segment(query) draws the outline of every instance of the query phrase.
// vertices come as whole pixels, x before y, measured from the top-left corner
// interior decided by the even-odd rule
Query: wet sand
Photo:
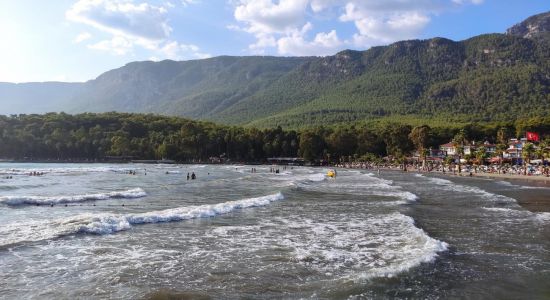
[[[478,173],[472,173],[472,177],[483,179],[487,179],[507,181],[516,185],[533,187],[536,189],[519,189],[516,191],[507,195],[512,197],[524,208],[532,212],[550,212],[550,177],[540,176],[531,176],[511,174]],[[412,174],[436,174],[452,178],[458,176],[469,177],[469,173],[465,173],[455,174],[447,172],[421,172],[414,170],[408,170]],[[380,171],[401,171],[399,168],[381,168]]]
[[[473,176],[478,177],[494,178],[510,180],[526,182],[533,183],[545,183],[547,187],[548,185],[550,188],[550,177],[542,176],[529,176],[525,175],[507,174],[484,173],[474,173]]]
[[[536,189],[521,189],[514,192],[510,195],[524,208],[532,212],[550,212],[550,177],[540,176],[531,176],[511,174],[476,173],[472,173],[472,177],[506,181],[516,185],[533,187]],[[457,175],[447,173],[443,175],[452,177]],[[463,173],[459,176],[469,176],[469,173]]]

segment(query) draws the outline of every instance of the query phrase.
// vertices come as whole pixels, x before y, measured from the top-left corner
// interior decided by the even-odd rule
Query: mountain
[[[507,34],[518,36],[525,38],[532,38],[540,36],[546,33],[550,32],[550,13],[542,13],[530,17],[524,21],[514,26],[507,30]]]
[[[68,104],[78,95],[82,92],[83,83],[44,82],[42,83],[22,83],[18,84],[10,83],[4,83],[0,82],[0,114],[19,114],[40,113],[61,110]]]
[[[378,118],[402,119],[407,118],[435,119],[445,121],[493,121],[550,115],[550,12],[531,17],[507,30],[506,34],[489,34],[477,36],[463,41],[454,41],[442,38],[404,41],[363,51],[346,50],[328,57],[235,57],[225,56],[193,61],[134,62],[120,68],[106,72],[94,80],[81,84],[46,83],[42,84],[16,85],[15,93],[13,85],[0,84],[0,113],[57,111],[74,112],[101,112],[105,111],[148,112],[216,121],[222,123],[265,127],[278,125],[292,127],[350,122]]]
[[[209,59],[179,62],[167,60],[159,62],[135,62],[118,69],[112,70],[87,83],[79,98],[70,109],[74,111],[87,111],[94,112],[113,111],[136,112],[151,112],[163,114],[179,115],[199,119],[211,118],[220,112],[250,96],[264,89],[279,78],[299,65],[308,61],[313,58],[257,57],[235,57],[223,56]]]

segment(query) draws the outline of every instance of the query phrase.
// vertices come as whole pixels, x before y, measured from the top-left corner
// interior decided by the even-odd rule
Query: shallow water
[[[514,298],[547,299],[550,295],[550,213],[525,211],[516,201],[521,197],[549,198],[549,190],[543,187],[534,188],[515,183],[467,178],[438,178],[434,176],[384,172],[379,176],[366,171],[339,170],[337,179],[325,178],[327,169],[298,167],[273,174],[267,166],[255,166],[258,173],[250,173],[251,166],[50,164],[0,164],[0,178],[11,175],[14,179],[0,179],[0,297],[8,299],[109,298],[146,298],[156,295],[208,296],[214,298],[311,298],[315,299],[408,298]],[[198,180],[186,180],[187,172],[196,172]],[[44,176],[28,176],[31,171],[43,172]]]

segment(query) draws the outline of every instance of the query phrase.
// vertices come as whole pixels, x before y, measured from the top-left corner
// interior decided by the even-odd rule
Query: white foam
[[[324,174],[318,173],[310,175],[309,175],[305,178],[308,178],[306,179],[312,182],[321,182],[326,180],[327,178]]]
[[[473,186],[468,186],[455,183],[449,180],[444,179],[435,177],[424,177],[431,182],[440,186],[448,190],[457,192],[462,193],[471,193],[476,194],[488,200],[495,200],[507,202],[516,202],[516,200],[512,198],[497,194],[491,193],[480,188]]]
[[[529,186],[528,186],[513,184],[511,182],[505,181],[497,181],[496,183],[506,187],[517,189],[548,189],[548,187]]]
[[[278,193],[272,195],[235,201],[231,201],[212,205],[206,205],[186,207],[177,208],[131,215],[125,216],[129,223],[134,224],[152,223],[176,221],[199,218],[212,217],[217,215],[226,214],[235,210],[253,207],[266,206],[272,202],[285,199],[282,193]]]
[[[491,212],[496,213],[504,217],[511,218],[523,218],[530,217],[534,216],[532,212],[525,210],[516,209],[500,207],[482,207],[483,210]]]
[[[393,181],[377,177],[370,173],[364,174],[357,172],[358,176],[356,174],[337,176],[334,180],[330,180],[322,184],[318,184],[298,183],[297,186],[307,190],[325,192],[332,192],[341,194],[360,195],[368,195],[397,198],[411,202],[418,200],[418,196],[411,192],[402,190],[402,187],[393,185]],[[320,180],[326,180],[326,176],[323,174],[315,174],[307,181],[310,182],[314,175]]]
[[[544,222],[550,222],[550,212],[540,212],[542,213],[537,213],[535,217],[536,219],[536,220]]]
[[[492,207],[483,207],[482,209],[489,211],[498,212],[506,212],[504,213],[512,212],[516,212],[517,210],[512,209],[508,208]]]
[[[265,206],[275,201],[284,199],[284,195],[280,192],[276,194],[259,197],[226,202],[218,204],[182,207],[136,214],[83,214],[72,217],[46,221],[36,221],[8,224],[0,227],[0,246],[4,246],[23,242],[44,240],[77,233],[108,234],[130,229],[132,225],[139,224],[166,222],[212,217],[232,212],[238,209]]]
[[[8,205],[21,205],[28,204],[32,205],[37,204],[42,205],[57,204],[61,204],[100,200],[104,200],[122,198],[136,198],[145,197],[147,194],[142,188],[136,188],[123,191],[116,191],[103,193],[76,195],[44,196],[4,196],[0,197],[0,203]]]
[[[367,216],[360,218],[351,218],[344,220],[325,222],[315,220],[283,220],[286,224],[281,226],[291,232],[297,231],[301,233],[301,237],[297,238],[287,233],[282,233],[280,244],[291,249],[297,262],[308,268],[312,268],[324,273],[328,273],[346,277],[352,280],[360,280],[368,278],[392,276],[416,266],[421,263],[433,261],[439,252],[446,251],[448,246],[445,242],[439,241],[430,237],[421,229],[414,227],[414,219],[399,213],[392,213],[387,215]]]
[[[53,167],[49,168],[41,167],[20,169],[22,168],[12,168],[0,169],[0,175],[28,175],[32,172],[36,172],[45,174],[60,175],[86,173],[127,173],[136,169],[134,168],[127,168],[108,166],[100,166],[96,167],[79,167],[67,168]]]
[[[526,210],[496,207],[483,207],[484,210],[496,213],[504,217],[509,218],[528,219],[533,220],[540,222],[550,222],[550,212],[541,212],[537,213]]]

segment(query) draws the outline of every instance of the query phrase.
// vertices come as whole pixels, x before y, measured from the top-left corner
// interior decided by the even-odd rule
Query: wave
[[[63,168],[47,168],[41,167],[29,169],[20,169],[14,168],[4,169],[0,169],[0,175],[29,175],[29,173],[34,172],[42,173],[45,175],[49,174],[56,175],[78,174],[83,173],[127,173],[130,171],[134,171],[139,168],[120,167],[104,166],[100,166],[96,167],[85,167]]]
[[[285,232],[277,232],[279,238],[277,242],[281,245],[290,249],[296,262],[310,268],[316,269],[323,273],[337,274],[351,280],[361,280],[376,277],[390,277],[425,262],[431,262],[442,252],[448,250],[448,244],[431,237],[423,230],[415,226],[414,219],[400,213],[397,212],[383,215],[369,215],[358,218],[348,218],[344,220],[335,219],[321,222],[307,219],[281,220]],[[299,235],[294,235],[297,230]]]
[[[550,212],[544,212],[540,213],[537,213],[535,217],[538,221],[547,222],[549,222],[550,224]]]
[[[333,180],[328,180],[324,174],[314,174],[307,177],[303,177],[301,182],[295,184],[299,189],[303,189],[309,191],[355,195],[376,196],[398,198],[405,201],[392,201],[391,203],[407,204],[418,200],[418,196],[411,192],[403,190],[401,186],[394,185],[393,181],[378,177],[371,173],[360,173],[348,175],[342,172],[342,176],[338,176]],[[324,185],[314,184],[319,181],[326,181]]]
[[[439,253],[447,251],[449,245],[445,242],[432,238],[422,229],[415,226],[414,218],[398,213],[396,219],[400,222],[408,224],[407,230],[405,231],[408,243],[414,245],[415,241],[417,247],[403,247],[398,242],[396,250],[390,249],[396,252],[403,252],[402,256],[385,266],[375,267],[366,272],[362,273],[356,280],[366,280],[378,277],[393,277],[412,268],[416,267],[423,263],[428,263],[433,262]]]
[[[481,209],[488,211],[501,214],[506,217],[515,218],[522,218],[520,219],[529,218],[534,218],[535,221],[546,222],[550,222],[550,212],[541,212],[537,213],[526,210],[512,209],[508,208],[494,207],[484,207]]]
[[[416,176],[418,177],[422,177],[435,184],[448,190],[461,193],[471,193],[476,194],[488,200],[497,200],[505,202],[516,202],[516,200],[512,198],[505,196],[497,194],[491,193],[480,188],[473,186],[468,186],[455,183],[449,180],[436,177]]]
[[[496,183],[502,186],[511,188],[516,189],[549,189],[548,187],[530,186],[520,185],[514,184],[510,182],[506,181],[496,181]]]
[[[40,205],[61,204],[83,202],[87,201],[102,200],[126,198],[136,198],[145,197],[147,194],[142,188],[135,188],[123,191],[116,191],[105,193],[89,194],[66,196],[4,196],[0,197],[0,203],[13,206],[26,204],[29,205]]]
[[[285,199],[281,192],[275,194],[259,197],[239,200],[210,205],[191,206],[134,214],[83,214],[72,217],[46,221],[36,221],[21,223],[8,224],[0,227],[0,247],[4,248],[11,245],[27,242],[32,242],[50,239],[79,233],[94,234],[109,234],[130,229],[132,225],[179,221],[200,218],[206,218],[229,213],[239,209],[266,206],[275,201]]]

